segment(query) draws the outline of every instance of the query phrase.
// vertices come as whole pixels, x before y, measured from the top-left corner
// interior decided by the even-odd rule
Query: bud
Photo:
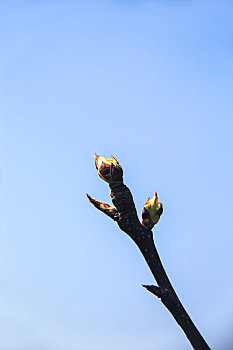
[[[103,212],[107,215],[111,217],[113,220],[117,220],[118,216],[118,213],[115,207],[109,205],[105,203],[98,201],[87,194],[87,196],[91,203],[98,209]]]
[[[146,228],[151,229],[153,228],[155,224],[159,221],[161,214],[162,216],[163,211],[163,207],[162,203],[158,202],[158,199],[157,192],[155,192],[154,196],[151,200],[150,197],[149,197],[143,208],[142,213],[142,223]]]
[[[105,158],[96,154],[95,155],[95,164],[98,171],[98,175],[105,181],[109,183],[118,182],[123,182],[123,170],[117,160],[113,157],[110,159]]]

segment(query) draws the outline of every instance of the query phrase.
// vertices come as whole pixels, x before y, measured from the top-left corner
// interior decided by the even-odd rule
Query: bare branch
[[[139,220],[136,210],[132,194],[128,187],[123,182],[123,170],[119,163],[113,157],[109,159],[95,155],[97,171],[100,177],[109,184],[111,191],[111,196],[114,207],[109,206],[94,199],[87,195],[91,203],[98,209],[102,211],[113,219],[116,220],[121,230],[128,234],[137,245],[145,259],[154,277],[157,282],[158,286],[150,286],[144,285],[145,288],[158,297],[173,316],[184,332],[195,350],[211,350],[189,316],[179,299],[165,271],[154,243],[153,236],[151,229],[158,221],[162,212],[162,204],[158,202],[157,192],[152,199],[147,201],[144,207],[146,210],[143,215],[143,225]]]

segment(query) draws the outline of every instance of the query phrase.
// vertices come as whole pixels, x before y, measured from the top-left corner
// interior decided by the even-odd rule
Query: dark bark
[[[195,350],[205,350],[210,349],[202,336],[192,321],[181,303],[172,286],[164,269],[153,240],[153,235],[152,231],[143,226],[140,222],[138,218],[133,198],[131,193],[128,187],[122,183],[114,183],[110,185],[112,201],[115,207],[116,208],[111,207],[106,204],[102,204],[89,196],[88,197],[90,201],[94,204],[96,208],[102,211],[117,222],[121,230],[128,234],[137,245],[145,259],[154,277],[157,282],[158,286],[144,286],[145,288],[158,297],[170,312],[183,330]]]

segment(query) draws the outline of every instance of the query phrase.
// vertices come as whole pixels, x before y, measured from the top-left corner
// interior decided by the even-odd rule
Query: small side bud
[[[118,182],[123,182],[123,170],[118,161],[112,156],[112,158],[108,159],[99,155],[95,154],[95,164],[98,171],[98,175],[105,181],[109,183]]]
[[[117,221],[119,217],[119,215],[116,208],[105,203],[99,201],[87,194],[87,196],[90,202],[98,209],[110,217],[114,220]]]
[[[157,192],[155,192],[154,196],[151,200],[150,197],[149,197],[143,208],[142,213],[142,223],[146,228],[151,229],[157,224],[163,212],[163,207],[162,203],[158,202],[158,199]]]

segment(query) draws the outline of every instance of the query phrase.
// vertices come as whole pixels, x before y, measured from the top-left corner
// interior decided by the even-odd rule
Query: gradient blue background
[[[181,300],[212,349],[224,350],[233,348],[233,278],[232,267],[233,247],[232,240],[233,214],[233,136],[233,1],[113,1],[74,1],[54,0],[22,1],[2,0],[0,4],[1,30],[1,170],[2,206],[0,258],[1,263],[0,292],[0,350],[189,350],[190,346],[181,330],[159,300],[142,288],[140,284],[153,284],[154,280],[137,248],[115,223],[92,207],[85,196],[86,192],[100,200],[110,202],[108,186],[98,177],[94,164],[94,153],[108,157],[114,155],[124,167],[125,182],[132,190],[139,214],[144,203],[156,190],[164,206],[164,213],[154,232],[156,244],[167,272]]]

